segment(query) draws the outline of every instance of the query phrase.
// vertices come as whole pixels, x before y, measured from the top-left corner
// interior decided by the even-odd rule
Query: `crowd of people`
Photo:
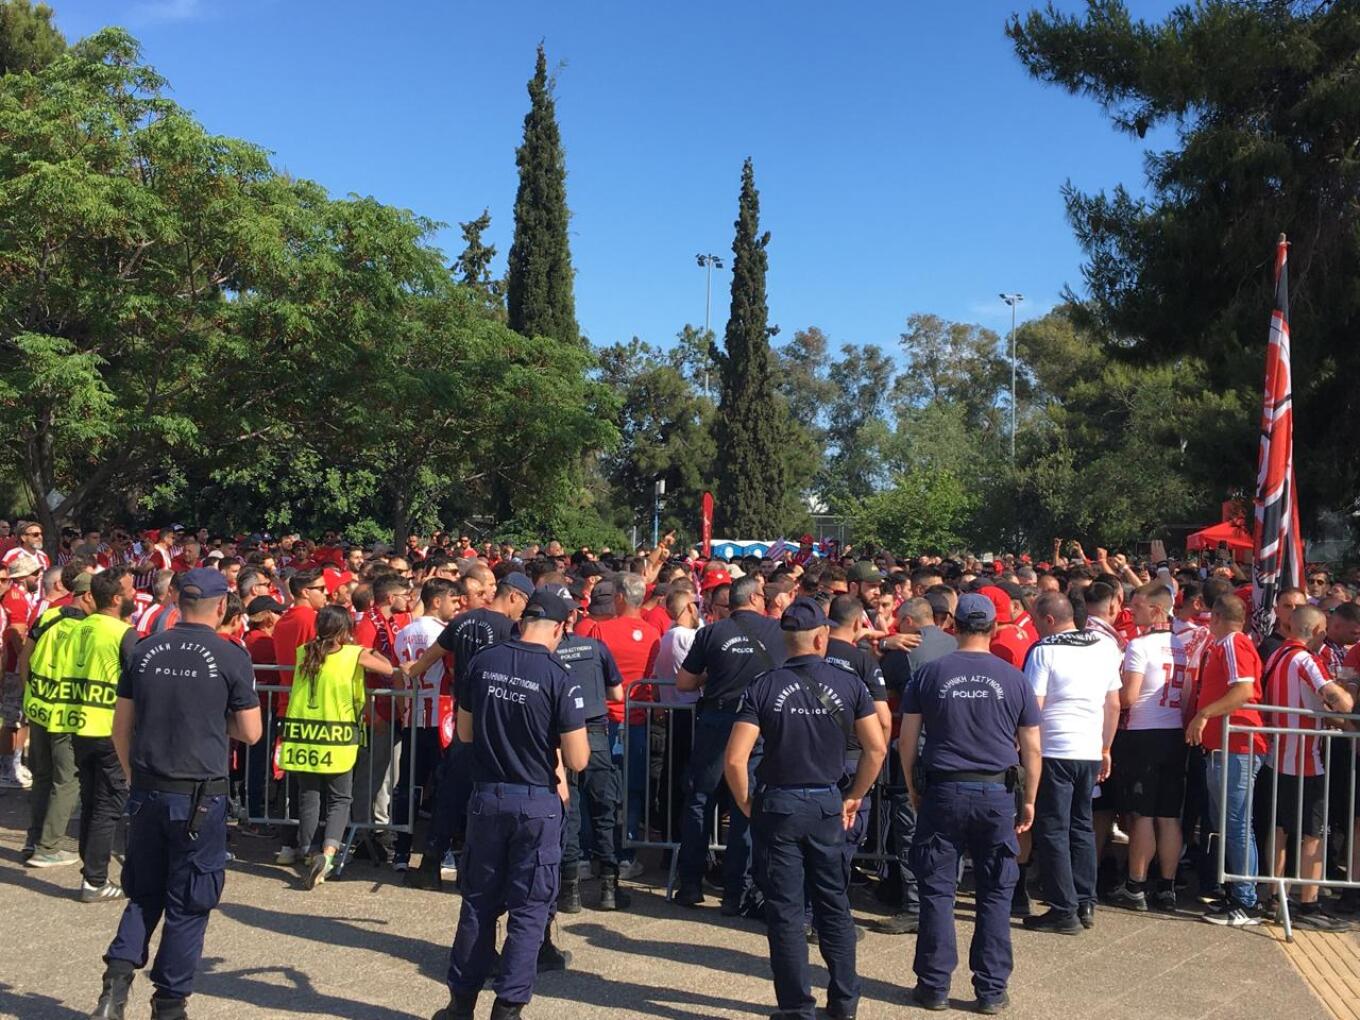
[[[32,789],[27,866],[81,865],[80,899],[96,904],[132,895],[108,874],[117,823],[136,781],[119,753],[114,693],[148,644],[186,624],[182,608],[221,597],[215,637],[239,647],[265,687],[263,739],[234,742],[228,777],[241,817],[232,837],[279,841],[277,863],[299,867],[308,890],[332,876],[353,823],[362,823],[355,854],[403,873],[406,884],[436,890],[456,871],[465,899],[443,1018],[470,1016],[468,997],[493,965],[487,922],[509,908],[512,921],[499,965],[497,1017],[519,1016],[537,970],[566,967],[569,956],[552,940],[552,915],[583,910],[582,880],[600,876],[594,908],[627,909],[626,883],[646,870],[637,848],[659,845],[676,854],[674,902],[695,909],[719,890],[721,912],[767,922],[780,1016],[810,1016],[806,945],[819,944],[833,976],[826,1016],[851,1017],[858,994],[847,900],[852,884],[890,909],[881,933],[917,936],[917,1002],[936,1009],[956,960],[940,926],[968,857],[980,909],[972,961],[982,1011],[1004,1009],[1011,916],[1033,931],[1076,936],[1095,925],[1097,906],[1172,913],[1198,902],[1204,921],[1242,927],[1271,917],[1270,884],[1217,881],[1217,839],[1223,839],[1228,874],[1342,878],[1352,875],[1354,744],[1324,748],[1324,713],[1351,713],[1360,669],[1360,577],[1309,568],[1305,587],[1277,593],[1271,633],[1250,637],[1250,578],[1225,556],[1171,560],[1158,545],[1141,560],[1057,540],[1043,560],[1022,554],[896,557],[884,551],[820,548],[809,535],[778,559],[707,560],[666,540],[635,553],[412,536],[400,547],[347,545],[336,536],[213,535],[206,529],[65,529],[53,544],[33,521],[0,522],[0,619],[5,667],[0,710],[0,788]],[[483,818],[507,807],[540,821],[533,783],[504,783],[505,776],[540,777],[543,754],[557,764],[541,777],[565,805],[555,828],[535,827],[531,872],[511,871],[493,895],[472,876],[525,847]],[[1360,895],[1297,882],[1293,924],[1334,931],[1360,910]],[[997,760],[969,761],[948,751],[1006,691],[1015,710],[1003,724]],[[930,809],[932,788],[951,783],[989,803],[990,832]],[[835,804],[836,853],[794,861],[826,818]],[[779,714],[791,696],[807,717],[829,716],[841,732],[801,730]],[[488,751],[472,735],[506,707],[522,711]],[[941,715],[934,701],[971,698],[970,716]],[[79,853],[63,847],[68,822],[80,811]],[[99,1016],[122,1016],[107,978]],[[269,824],[285,801],[297,827]],[[996,797],[1012,806],[1003,826],[994,825]],[[1271,725],[1298,731],[1275,738],[1252,730]],[[428,821],[418,841],[407,804]]]

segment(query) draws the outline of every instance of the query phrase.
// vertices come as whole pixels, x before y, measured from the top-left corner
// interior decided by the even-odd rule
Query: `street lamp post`
[[[697,264],[706,271],[705,335],[710,334],[711,296],[711,276],[713,268],[723,269],[723,262],[719,256],[709,253],[701,253],[696,255]],[[707,367],[705,367],[704,378],[704,391],[707,395],[709,391],[709,377]]]
[[[1000,293],[1000,299],[1010,306],[1012,319],[1010,334],[1011,377],[1010,394],[1010,458],[1013,464],[1015,458],[1016,426],[1016,400],[1017,356],[1015,340],[1016,320],[1016,306],[1024,300],[1023,295],[1016,293]]]

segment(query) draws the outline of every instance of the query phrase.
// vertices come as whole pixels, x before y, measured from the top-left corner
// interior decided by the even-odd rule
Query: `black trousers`
[[[83,862],[82,873],[86,882],[99,888],[107,882],[109,862],[118,823],[123,813],[128,793],[128,784],[110,737],[90,737],[74,736],[73,743],[80,785],[81,811],[79,830],[79,851]]]
[[[566,876],[573,879],[576,875],[570,869],[582,859],[580,842],[582,799],[587,801],[586,809],[591,821],[591,853],[606,871],[616,871],[615,829],[622,802],[621,778],[613,761],[607,732],[604,728],[592,725],[587,728],[591,754],[586,769],[580,773],[567,772],[571,796],[566,823],[562,860]]]

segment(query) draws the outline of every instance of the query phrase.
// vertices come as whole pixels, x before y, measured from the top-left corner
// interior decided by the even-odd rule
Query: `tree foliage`
[[[437,224],[369,198],[330,199],[318,185],[277,174],[263,151],[242,141],[211,135],[163,95],[163,79],[139,63],[136,43],[117,29],[88,38],[38,73],[0,78],[0,231],[0,350],[16,370],[0,379],[1,440],[48,524],[97,512],[193,511],[195,519],[220,526],[347,526],[356,537],[489,507],[495,486],[508,495],[514,513],[579,504],[565,477],[583,451],[610,447],[614,406],[608,392],[586,379],[590,356],[575,342],[515,334],[495,319],[478,295],[455,283],[429,240]]]
[[[1297,441],[1309,454],[1296,460],[1304,513],[1353,500],[1360,478],[1360,462],[1352,454],[1360,348],[1353,342],[1360,321],[1360,154],[1353,141],[1360,133],[1360,10],[1355,3],[1209,0],[1179,7],[1158,24],[1135,20],[1119,0],[1089,0],[1083,14],[1069,15],[1052,7],[1013,19],[1007,27],[1020,59],[1036,78],[1098,102],[1118,130],[1138,139],[1160,124],[1175,129],[1175,145],[1146,156],[1146,199],[1119,186],[1110,194],[1065,189],[1068,213],[1087,258],[1084,275],[1092,298],[1089,310],[1120,358],[1144,365],[1173,365],[1186,356],[1202,360],[1214,393],[1232,394],[1235,415],[1215,415],[1217,458],[1196,458],[1187,469],[1219,495],[1254,484],[1255,438],[1272,293],[1271,265],[1276,236],[1285,231],[1291,239],[1294,409]]]
[[[35,72],[47,66],[66,50],[66,42],[60,31],[52,24],[53,10],[45,3],[32,4],[30,0],[0,0],[0,75],[22,72]]]
[[[509,255],[507,301],[509,326],[523,336],[544,336],[571,343],[580,341],[574,308],[573,275],[568,239],[569,214],[566,199],[566,170],[544,47],[538,46],[535,72],[528,84],[531,107],[524,120],[523,142],[517,151],[519,185],[514,208],[514,237]]]
[[[850,505],[848,515],[857,545],[923,553],[947,553],[964,545],[964,533],[977,498],[950,472],[917,470],[897,477],[890,486]]]
[[[715,434],[717,450],[717,482],[716,515],[720,529],[730,536],[755,536],[777,534],[798,516],[797,492],[791,490],[787,456],[782,448],[792,434],[785,405],[776,399],[773,357],[769,341],[775,331],[769,326],[765,283],[770,235],[759,230],[759,202],[752,161],[748,158],[743,165],[738,217],[735,223],[730,310],[722,351],[713,354],[720,371],[720,399]]]

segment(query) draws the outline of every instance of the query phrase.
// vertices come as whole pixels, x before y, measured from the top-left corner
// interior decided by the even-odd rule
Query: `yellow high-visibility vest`
[[[59,691],[60,671],[60,655],[64,645],[84,617],[80,610],[69,607],[51,607],[40,616],[33,629],[39,635],[29,658],[28,675],[23,698],[23,712],[30,722],[50,730],[54,713],[63,713],[79,706],[69,706],[55,698]],[[57,732],[73,732],[68,729]]]
[[[121,671],[121,645],[130,626],[126,621],[97,612],[80,621],[62,646],[56,688],[59,698],[69,708],[54,715],[54,724],[48,727],[50,733],[68,732],[85,737],[111,737],[114,710]]]
[[[328,655],[315,677],[304,677],[301,668],[306,649],[301,647],[297,650],[296,668],[285,717],[281,721],[281,739],[278,764],[283,771],[335,774],[350,771],[355,765],[358,748],[363,741],[363,714],[366,701],[364,672],[358,660],[364,649],[357,645],[346,645]]]

